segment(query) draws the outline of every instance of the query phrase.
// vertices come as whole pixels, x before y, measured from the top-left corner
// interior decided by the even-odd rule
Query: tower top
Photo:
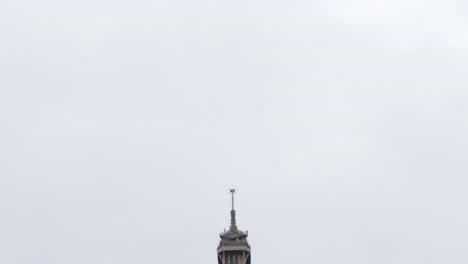
[[[220,246],[220,247],[225,246],[231,245],[231,246],[237,243],[241,243],[242,245],[247,247],[250,248],[248,244],[247,239],[248,233],[243,231],[239,230],[236,224],[236,219],[235,202],[235,198],[236,190],[234,189],[229,189],[229,191],[231,195],[231,199],[232,207],[230,213],[231,218],[230,225],[229,229],[220,234],[221,239]]]
[[[248,232],[244,232],[239,230],[236,225],[236,213],[234,205],[235,200],[233,196],[237,193],[235,189],[230,189],[232,208],[230,213],[231,215],[231,224],[229,230],[222,233],[220,235],[221,240],[217,249],[218,257],[218,264],[251,264],[250,250],[250,246],[247,240]]]

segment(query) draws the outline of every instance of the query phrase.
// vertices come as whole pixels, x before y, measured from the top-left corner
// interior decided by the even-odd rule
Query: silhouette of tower
[[[239,230],[236,225],[236,212],[234,208],[234,199],[235,189],[230,190],[232,197],[231,224],[229,230],[222,233],[220,235],[221,240],[217,249],[218,260],[218,264],[251,264],[251,251],[250,246],[247,240],[248,232],[243,232]]]

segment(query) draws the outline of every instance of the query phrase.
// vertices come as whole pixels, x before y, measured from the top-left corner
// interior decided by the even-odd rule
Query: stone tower
[[[251,264],[251,251],[250,246],[247,240],[248,232],[243,232],[239,230],[236,225],[236,212],[234,208],[234,199],[235,189],[230,190],[232,197],[231,224],[229,230],[222,233],[220,235],[221,240],[217,249],[218,260],[218,264]]]

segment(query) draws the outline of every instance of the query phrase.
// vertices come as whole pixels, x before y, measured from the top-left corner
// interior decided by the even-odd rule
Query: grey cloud
[[[380,1],[290,1],[219,2],[211,1],[96,1],[64,2],[23,0],[2,2],[0,9],[0,232],[0,263],[36,263],[215,263],[218,235],[229,223],[229,187],[238,187],[238,226],[249,230],[254,263],[467,263],[467,214],[465,208],[468,141],[465,12],[460,2]]]

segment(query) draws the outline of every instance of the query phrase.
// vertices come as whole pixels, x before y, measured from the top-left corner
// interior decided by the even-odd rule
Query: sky
[[[398,0],[224,1],[204,0],[64,1],[0,0],[0,263],[19,264],[146,264],[217,263],[216,252],[220,232],[229,226],[230,188],[237,188],[236,205],[239,229],[248,230],[253,264],[313,263],[320,264],[466,264],[468,260],[468,211],[466,206],[468,181],[468,5],[465,1]]]

